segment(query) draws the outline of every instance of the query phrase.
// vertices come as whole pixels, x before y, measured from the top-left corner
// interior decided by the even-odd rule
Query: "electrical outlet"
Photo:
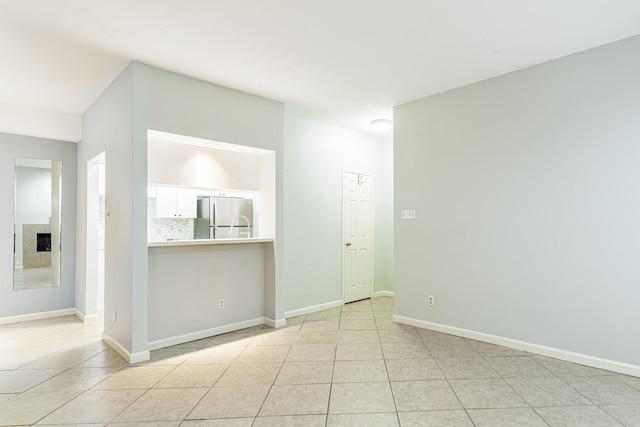
[[[428,295],[427,300],[428,305],[430,306],[434,306],[434,296],[432,295]]]
[[[219,299],[218,304],[218,309],[220,309],[220,310],[225,308],[225,300],[223,299]]]
[[[117,320],[117,310],[115,309],[114,308],[113,313],[112,319],[115,323]]]
[[[416,214],[415,209],[405,209],[401,210],[401,219],[404,220],[415,220],[416,218]]]
[[[168,233],[168,232],[167,228],[162,228],[161,231],[162,236],[166,236]]]

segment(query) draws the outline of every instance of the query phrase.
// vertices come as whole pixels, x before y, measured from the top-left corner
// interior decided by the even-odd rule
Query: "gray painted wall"
[[[97,284],[91,284],[95,289],[87,286],[86,274],[87,256],[86,235],[87,225],[87,162],[104,152],[106,160],[105,173],[105,210],[110,212],[110,219],[105,220],[105,312],[104,333],[129,351],[133,350],[133,331],[143,329],[146,335],[146,299],[142,305],[134,297],[133,288],[136,281],[134,270],[141,268],[135,265],[133,233],[136,227],[132,213],[134,157],[132,146],[133,112],[133,69],[129,65],[101,95],[83,117],[83,139],[78,145],[78,193],[77,286],[76,305],[79,311],[87,315],[95,314],[97,307]],[[117,320],[113,322],[112,313],[117,309]],[[143,326],[133,321],[143,317]],[[146,345],[144,350],[134,348],[133,352],[146,350]]]
[[[265,246],[272,243],[246,243],[235,245],[215,245],[149,248],[149,342],[159,341],[179,338],[182,342],[192,335],[233,324],[265,317],[264,303],[265,285]],[[221,310],[217,306],[219,299],[225,299],[225,308]]]
[[[640,285],[640,166],[640,37],[636,37],[400,106],[395,109],[395,278],[397,315],[490,334],[618,362],[640,365]],[[416,221],[398,220],[402,208],[416,208]],[[426,295],[433,294],[437,305],[428,308]]]
[[[0,318],[72,308],[74,307],[75,260],[76,184],[76,144],[59,141],[0,133]],[[33,290],[13,291],[13,241],[15,189],[15,157],[22,157],[63,160],[63,192],[62,221],[61,286]]]
[[[140,292],[139,303],[147,304],[146,292],[147,276],[146,204],[147,190],[147,129],[156,130],[272,150],[276,152],[276,209],[278,213],[276,228],[276,252],[281,253],[284,243],[282,222],[283,190],[283,139],[284,107],[281,103],[162,70],[134,62],[134,110],[133,165],[136,171],[133,178],[134,194],[133,214],[135,223],[133,240],[134,264],[145,269],[136,273],[134,292]],[[278,288],[279,295],[274,298],[265,298],[265,312],[271,317],[283,319],[282,289]],[[277,268],[276,275],[281,274],[283,258],[276,255]],[[142,346],[142,334],[137,341]],[[141,324],[144,319],[137,319]]]
[[[375,291],[393,291],[393,283],[389,280],[392,261],[392,158],[390,154],[392,147],[390,139],[378,138],[306,118],[287,107],[285,119],[285,166],[284,170],[285,210],[285,259],[284,286],[286,290],[286,310],[290,311],[342,300],[342,251],[343,247],[342,226],[342,178],[343,170],[370,172],[374,177],[374,281]]]

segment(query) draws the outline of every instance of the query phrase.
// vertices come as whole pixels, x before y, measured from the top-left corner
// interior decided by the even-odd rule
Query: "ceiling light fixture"
[[[370,122],[370,123],[376,133],[380,134],[384,134],[388,133],[391,129],[393,124],[392,120],[388,119],[377,119]]]

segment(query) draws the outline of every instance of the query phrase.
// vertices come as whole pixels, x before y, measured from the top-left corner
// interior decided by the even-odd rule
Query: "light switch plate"
[[[401,219],[406,220],[415,220],[416,218],[416,214],[415,209],[403,209],[401,212]]]

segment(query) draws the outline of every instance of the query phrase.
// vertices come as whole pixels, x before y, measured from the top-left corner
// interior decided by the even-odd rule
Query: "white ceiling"
[[[0,111],[44,110],[73,116],[82,115],[106,87],[132,59],[175,72],[291,104],[308,116],[369,133],[368,122],[377,118],[391,118],[393,106],[566,55],[640,34],[640,0],[196,0],[0,0]]]

